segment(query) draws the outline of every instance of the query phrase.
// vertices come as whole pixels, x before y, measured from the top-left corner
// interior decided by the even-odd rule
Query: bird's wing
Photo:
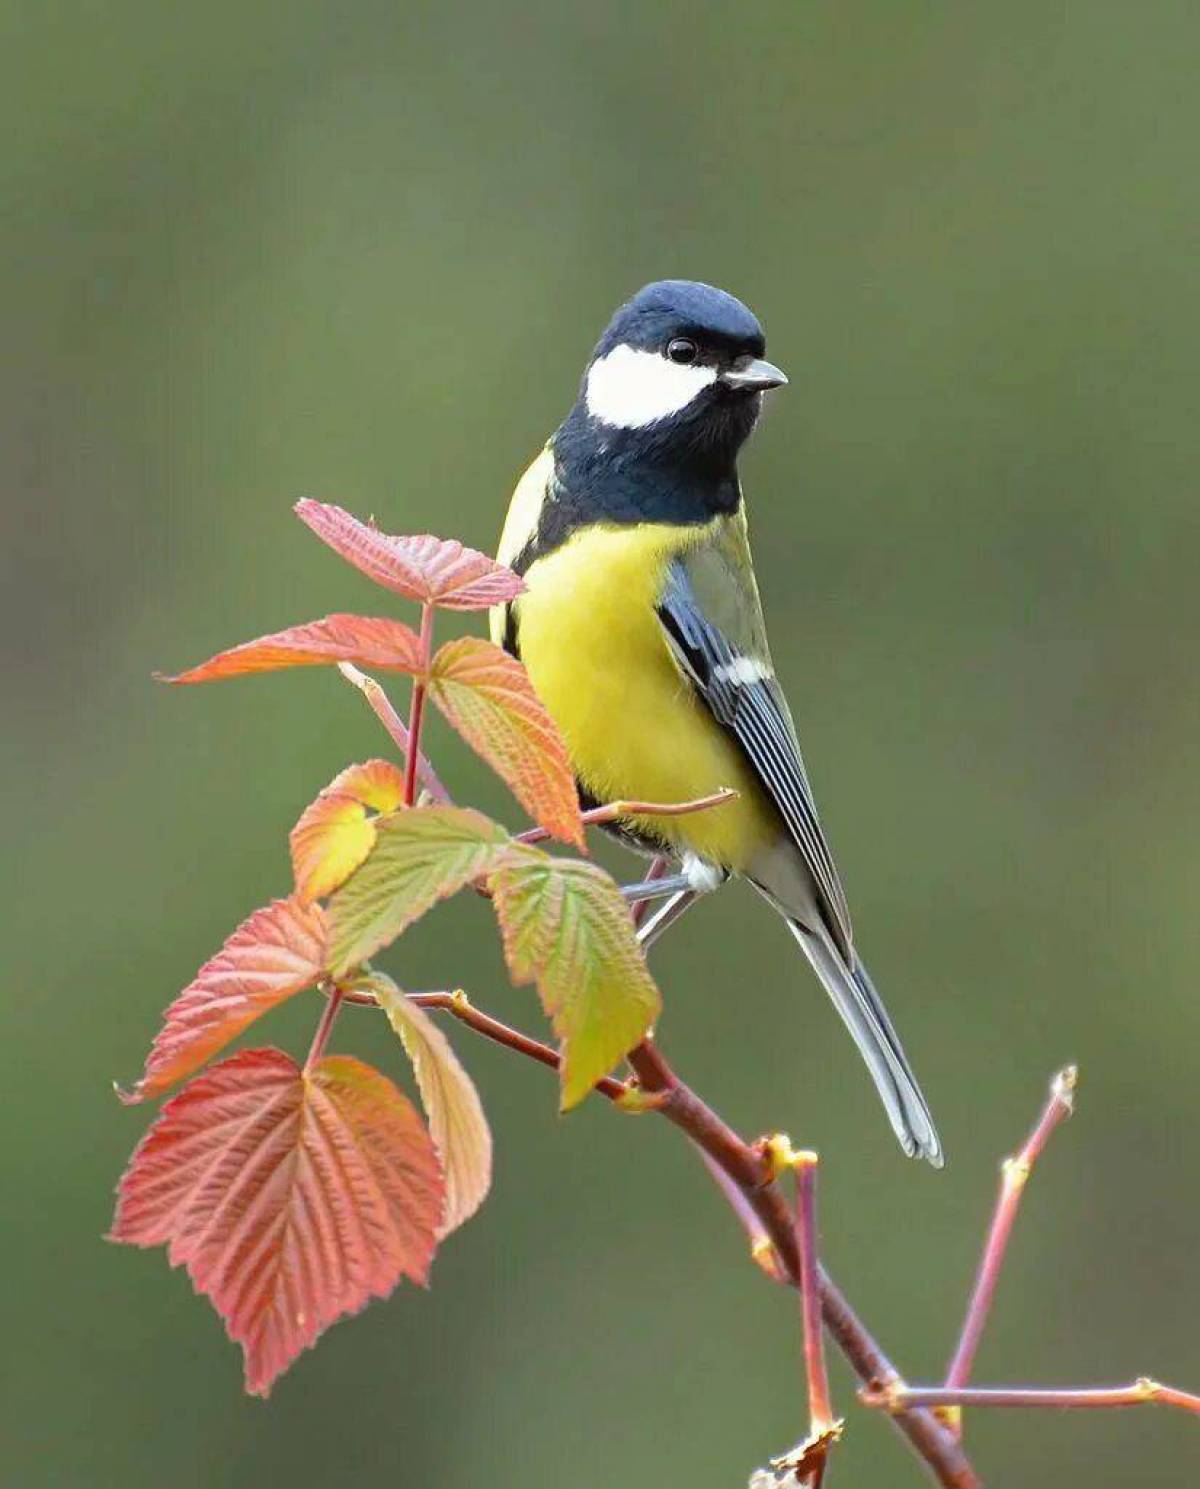
[[[811,876],[828,930],[850,966],[854,965],[851,924],[845,897],[818,814],[787,705],[773,673],[743,525],[739,524],[720,542],[698,548],[670,564],[658,606],[660,621],[678,666],[723,728],[736,741],[776,807]]]

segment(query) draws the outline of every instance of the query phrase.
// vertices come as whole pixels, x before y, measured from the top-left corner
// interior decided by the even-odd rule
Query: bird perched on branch
[[[498,556],[526,579],[525,592],[493,616],[494,638],[520,659],[564,737],[585,804],[619,800],[681,802],[733,787],[738,798],[707,811],[672,817],[625,819],[617,829],[630,844],[678,864],[678,872],[629,888],[629,899],[664,899],[642,934],[650,941],[697,897],[736,872],[749,880],[785,920],[854,1037],[905,1152],[941,1166],[942,1150],[929,1111],[889,1017],[856,951],[846,900],[817,811],[789,709],[771,663],[748,538],[736,456],[758,420],[763,395],[788,380],[765,356],[764,332],[755,316],[733,296],[700,282],[672,280],[650,284],[617,310],[588,361],[575,406],[515,487]]]

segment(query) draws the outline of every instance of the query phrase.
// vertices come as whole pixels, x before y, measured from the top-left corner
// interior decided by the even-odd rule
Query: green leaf
[[[647,1035],[660,1011],[661,999],[635,935],[627,906],[611,878],[592,864],[554,858],[529,847],[513,846],[489,880],[502,931],[505,953],[514,982],[535,982],[543,1005],[563,1045],[561,1109],[574,1107],[606,1073]]]
[[[443,806],[409,809],[375,820],[376,842],[368,858],[327,903],[331,929],[330,969],[335,977],[342,977],[389,943],[437,903],[488,872],[511,841],[505,830],[475,810]]]
[[[377,972],[360,985],[376,996],[410,1059],[429,1122],[431,1134],[442,1162],[446,1191],[446,1206],[438,1234],[443,1238],[476,1212],[489,1191],[492,1171],[492,1137],[477,1090],[446,1037],[426,1011],[404,995],[388,977]]]

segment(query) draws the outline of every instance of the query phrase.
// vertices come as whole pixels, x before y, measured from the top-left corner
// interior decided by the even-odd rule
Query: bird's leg
[[[693,896],[708,893],[720,887],[729,876],[728,871],[689,853],[684,855],[680,873],[657,877],[656,872],[660,860],[656,859],[646,880],[621,887],[621,895],[631,904],[672,896],[682,892],[690,892]]]
[[[692,890],[692,881],[688,874],[681,872],[676,874],[641,881],[621,887],[621,894],[630,905],[658,899]]]
[[[645,881],[653,881],[662,877],[667,873],[670,867],[670,860],[662,854],[654,856],[645,875]],[[630,914],[635,929],[639,928],[643,923],[650,908],[651,901],[635,901],[631,906]]]
[[[645,953],[663,934],[672,925],[693,905],[700,896],[696,890],[679,890],[658,909],[654,915],[640,927],[637,933],[637,940]]]

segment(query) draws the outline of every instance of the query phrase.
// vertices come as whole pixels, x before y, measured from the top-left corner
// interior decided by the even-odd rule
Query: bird
[[[747,879],[786,922],[864,1058],[903,1151],[941,1168],[944,1150],[894,1026],[857,951],[844,891],[818,813],[788,705],[772,663],[752,558],[737,460],[770,391],[787,385],[786,374],[765,358],[765,334],[757,317],[732,294],[698,281],[664,280],[648,284],[615,311],[586,364],[575,405],[515,486],[501,535],[497,558],[523,578],[523,590],[490,616],[492,639],[519,660],[564,740],[584,808],[613,801],[685,803],[731,788],[737,796],[707,810],[676,816],[629,816],[611,826],[628,845],[678,868],[626,890],[629,900],[664,898],[641,932],[648,945],[691,904],[735,875]]]

